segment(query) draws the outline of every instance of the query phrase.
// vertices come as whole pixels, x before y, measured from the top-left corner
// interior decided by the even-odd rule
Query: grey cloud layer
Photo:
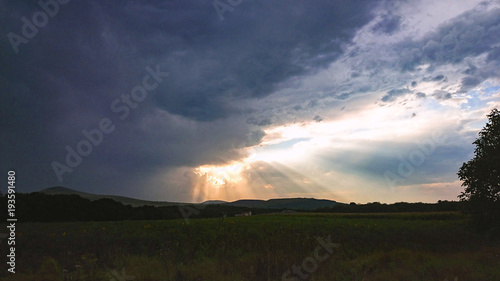
[[[137,188],[165,170],[202,165],[226,163],[244,156],[238,148],[255,145],[261,141],[267,126],[305,120],[323,122],[337,112],[377,101],[388,104],[405,95],[443,100],[472,89],[487,79],[500,77],[500,8],[487,8],[487,1],[416,39],[409,35],[402,41],[358,46],[354,41],[360,29],[373,22],[365,31],[376,38],[387,38],[405,32],[406,22],[397,5],[386,4],[381,8],[378,1],[245,1],[221,21],[210,1],[129,1],[125,2],[69,1],[29,43],[19,45],[19,54],[15,54],[6,36],[7,32],[21,33],[21,17],[30,18],[39,8],[34,1],[0,1],[2,34],[0,60],[1,121],[2,172],[14,167],[21,176],[19,182],[28,192],[59,183],[49,163],[64,160],[66,145],[75,146],[82,137],[81,130],[95,128],[101,119],[107,117],[115,122],[116,128],[73,173],[66,175],[64,185],[83,190],[134,195],[142,194]],[[156,66],[171,74],[123,121],[109,108],[111,103],[140,83],[146,73],[145,66]],[[384,171],[397,165],[390,156],[373,153],[362,163],[348,163],[332,156],[325,160],[325,167],[339,165],[351,171],[380,177]],[[434,174],[448,172],[450,164],[465,154],[465,146],[458,146],[453,150],[439,149],[428,166],[422,167],[421,173]],[[300,191],[284,173],[259,162],[266,177],[292,186],[291,191]],[[299,80],[330,68],[333,61],[342,65],[330,71],[330,76],[305,86]],[[178,184],[173,191],[157,182],[150,189],[167,189],[166,194],[177,194],[194,181],[191,173],[185,185]],[[439,84],[441,90],[425,93],[415,88],[427,82]],[[455,76],[462,82],[458,90],[448,89]],[[455,65],[454,77],[439,68],[447,65]],[[473,60],[481,54],[486,58],[484,64]],[[403,145],[397,149],[405,151],[412,147]],[[444,171],[436,168],[438,164],[445,165]],[[419,67],[425,64],[430,66],[424,70]]]
[[[474,9],[466,12],[438,26],[432,31],[415,38],[405,31],[405,18],[412,15],[402,15],[396,6],[393,11],[385,11],[370,29],[363,31],[361,35],[370,34],[368,43],[362,40],[353,44],[349,50],[341,59],[343,67],[349,69],[349,75],[342,79],[335,78],[336,72],[332,71],[332,77],[337,83],[322,91],[328,93],[320,95],[327,100],[331,95],[343,101],[350,97],[369,92],[386,92],[381,98],[384,103],[392,102],[398,97],[410,94],[431,95],[435,93],[420,93],[414,90],[421,82],[436,82],[442,90],[454,89],[450,94],[463,94],[491,78],[499,78],[500,54],[499,48],[500,42],[500,8],[490,2],[483,2]],[[452,87],[457,81],[449,80],[448,74],[458,78],[459,90]],[[450,73],[443,73],[441,68],[447,66],[457,69]],[[392,39],[391,34],[398,35],[397,40]],[[438,98],[451,96],[438,94]],[[484,56],[484,60],[476,59],[480,56]],[[382,37],[377,39],[381,33]]]
[[[29,43],[19,45],[19,54],[15,54],[3,31],[1,43],[0,71],[2,150],[2,171],[13,168],[28,176],[23,179],[27,191],[58,184],[50,165],[51,161],[64,159],[66,145],[74,146],[82,139],[81,130],[94,128],[103,117],[115,118],[116,131],[106,136],[103,142],[65,181],[67,185],[85,190],[115,183],[114,192],[124,189],[133,194],[136,184],[162,167],[189,166],[224,162],[241,157],[234,148],[258,143],[263,134],[253,125],[268,126],[270,121],[247,122],[249,113],[255,110],[246,106],[247,100],[259,99],[271,94],[280,84],[292,77],[314,72],[325,67],[340,55],[357,30],[372,18],[371,5],[361,1],[335,2],[326,1],[312,2],[297,1],[287,2],[254,1],[243,4],[221,22],[209,1],[152,1],[132,2],[72,1],[60,9]],[[119,121],[109,107],[112,102],[141,82],[145,67],[158,65],[171,75],[138,106],[126,120]],[[6,32],[21,34],[21,17],[31,18],[34,12],[41,9],[33,2],[1,2],[7,12],[1,15],[0,22]]]

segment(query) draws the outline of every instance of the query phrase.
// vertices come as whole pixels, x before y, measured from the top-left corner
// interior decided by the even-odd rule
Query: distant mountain
[[[241,207],[268,209],[313,210],[319,208],[331,207],[340,204],[335,201],[323,199],[305,198],[284,198],[280,199],[260,200],[249,199],[239,200],[233,202],[229,202],[220,200],[210,200],[200,203],[204,205],[217,205]],[[163,206],[182,205],[187,204],[197,205],[199,204],[171,202],[152,201],[136,199],[122,196],[108,195],[100,195],[82,192],[63,187],[52,187],[39,191],[40,193],[51,194],[74,194],[93,201],[96,200],[106,198],[111,199],[126,205],[131,205],[135,207],[140,206],[149,205],[158,207]]]
[[[266,201],[264,200],[240,200],[228,203],[223,205],[246,207],[253,208],[276,209],[296,209],[313,210],[319,208],[331,207],[338,204],[336,201],[328,200],[324,199],[304,198],[284,198],[282,199],[271,199]]]
[[[205,205],[219,205],[228,203],[230,202],[219,200],[210,200],[206,201],[200,204]]]
[[[106,198],[114,200],[121,203],[125,205],[130,205],[134,207],[148,205],[159,207],[162,206],[166,206],[179,205],[184,203],[167,202],[161,201],[152,201],[136,199],[122,196],[108,195],[100,195],[82,192],[67,188],[58,186],[44,189],[38,192],[51,195],[62,194],[70,195],[73,194],[93,201]]]

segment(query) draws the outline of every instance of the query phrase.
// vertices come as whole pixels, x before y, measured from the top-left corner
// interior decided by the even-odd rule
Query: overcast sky
[[[194,202],[219,199],[231,201],[244,198],[313,197],[348,202],[435,202],[439,200],[455,200],[463,189],[456,174],[462,163],[473,156],[473,142],[491,110],[500,106],[500,1],[250,1],[246,0],[188,1],[82,1],[72,0],[12,1],[0,0],[1,51],[0,68],[1,171],[5,176],[10,168],[17,172],[17,192],[32,192],[56,185],[91,193],[120,195],[151,200]]]

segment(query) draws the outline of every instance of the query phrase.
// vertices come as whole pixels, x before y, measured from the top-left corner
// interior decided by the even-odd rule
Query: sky
[[[64,0],[16,1],[0,0],[0,86],[1,172],[16,171],[16,192],[32,192],[54,186],[62,186],[85,192],[126,196],[149,200],[181,202],[201,202],[208,200],[264,199],[301,197],[330,199],[342,202],[436,202],[440,200],[456,200],[463,188],[456,174],[462,163],[473,157],[473,142],[493,108],[500,108],[500,1],[356,1],[266,1],[262,0],[168,1],[90,1]]]

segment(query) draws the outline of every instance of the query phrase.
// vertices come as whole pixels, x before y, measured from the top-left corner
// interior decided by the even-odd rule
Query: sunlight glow
[[[413,197],[419,195],[401,188],[389,189],[381,171],[366,176],[357,170],[373,157],[397,157],[390,153],[390,146],[412,147],[417,142],[430,137],[436,133],[443,135],[449,134],[447,129],[456,126],[457,114],[463,119],[477,119],[485,115],[483,105],[498,99],[498,88],[492,88],[487,91],[491,97],[482,101],[477,112],[459,110],[461,105],[470,100],[472,93],[465,95],[457,95],[447,101],[409,96],[398,98],[392,103],[375,103],[361,111],[356,110],[331,117],[325,116],[321,123],[311,120],[264,128],[265,135],[258,145],[246,148],[249,156],[240,160],[223,165],[207,165],[196,168],[195,173],[199,176],[198,181],[199,190],[203,190],[208,199],[216,199],[268,197],[269,198],[313,195],[335,200],[360,201],[368,202],[371,198],[369,190],[377,189],[378,195],[389,200],[400,200],[410,193]],[[420,189],[420,196],[444,196],[453,192],[445,189],[436,189],[429,185],[427,189]],[[432,93],[431,85],[422,83],[421,87]],[[484,93],[476,94],[478,100],[485,97]],[[463,129],[471,131],[470,122]],[[384,147],[388,150],[380,151],[380,147]]]
[[[207,165],[201,166],[195,169],[195,173],[200,176],[206,177],[206,181],[215,187],[221,187],[229,184],[233,184],[242,181],[241,172],[247,168],[243,163],[234,163],[232,164],[223,166]]]
[[[383,107],[375,105],[369,110],[353,115],[347,114],[343,117],[333,121],[313,122],[305,122],[275,127],[265,130],[265,136],[260,144],[246,149],[250,150],[250,156],[239,161],[230,163],[226,165],[207,165],[196,168],[195,172],[207,186],[217,189],[223,187],[238,187],[242,189],[257,185],[248,175],[254,172],[260,173],[255,163],[263,162],[280,172],[284,176],[291,172],[295,172],[294,179],[299,175],[303,179],[294,183],[306,189],[317,186],[318,179],[310,172],[312,165],[318,161],[317,157],[321,157],[321,151],[329,150],[342,151],[346,150],[367,151],[371,149],[368,144],[373,141],[398,141],[405,142],[410,141],[430,129],[435,122],[430,122],[430,118],[437,118],[431,114],[417,118],[413,118],[405,106]],[[267,190],[274,190],[278,186],[270,179],[259,179],[263,181],[258,186]],[[445,119],[441,115],[441,120]],[[398,128],[397,132],[393,128]]]

